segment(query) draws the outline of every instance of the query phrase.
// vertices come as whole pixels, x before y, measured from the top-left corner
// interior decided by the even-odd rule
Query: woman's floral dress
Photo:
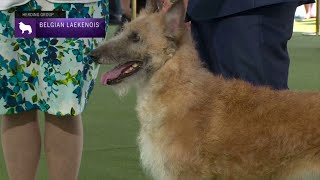
[[[14,11],[28,11],[43,10],[66,11],[67,18],[105,18],[107,25],[109,16],[108,9],[108,0],[102,0],[98,2],[82,4],[78,3],[71,4],[63,3],[59,4],[55,3],[50,3],[43,0],[31,0],[29,3],[0,12],[0,114],[14,114],[30,110],[37,109],[47,113],[60,116],[69,115],[77,115],[82,112],[93,88],[98,71],[98,66],[86,55],[104,39],[102,38],[14,38]]]

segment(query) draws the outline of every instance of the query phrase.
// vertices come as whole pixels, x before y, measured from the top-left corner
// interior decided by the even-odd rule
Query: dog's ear
[[[179,39],[182,34],[185,27],[184,23],[185,15],[185,9],[184,5],[183,0],[178,0],[177,2],[172,5],[165,15],[166,30],[165,31],[167,37],[171,39],[175,40]]]
[[[161,4],[159,0],[147,0],[146,3],[146,8],[145,8],[147,13],[153,13],[159,11],[159,8],[160,4]]]

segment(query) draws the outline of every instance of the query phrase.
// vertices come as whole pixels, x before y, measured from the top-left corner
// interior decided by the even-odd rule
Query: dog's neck
[[[177,49],[172,50],[171,54],[168,55],[165,64],[161,68],[154,72],[152,76],[141,86],[138,87],[138,93],[144,94],[145,91],[159,92],[163,92],[172,89],[177,88],[177,86],[182,86],[187,83],[199,80],[195,80],[200,74],[206,76],[208,80],[214,78],[218,78],[215,77],[204,68],[201,60],[200,59],[191,39],[191,35],[187,31],[184,36],[180,41]]]

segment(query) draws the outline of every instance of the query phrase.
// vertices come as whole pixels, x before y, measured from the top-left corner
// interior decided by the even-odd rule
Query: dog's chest
[[[165,170],[165,166],[166,158],[165,151],[163,151],[165,142],[161,138],[161,126],[163,123],[164,118],[166,113],[166,109],[159,103],[155,100],[153,96],[148,93],[144,93],[143,97],[138,95],[136,111],[137,110],[141,126],[140,133],[138,140],[140,151],[140,156],[141,162],[146,171],[151,174],[154,179],[168,179]]]
[[[165,151],[164,153],[162,144],[160,144],[158,140],[153,139],[149,134],[142,129],[141,128],[140,134],[138,140],[139,141],[140,155],[141,162],[145,170],[155,179],[168,179],[165,166],[166,158]]]
[[[141,128],[144,129],[149,130],[160,127],[163,123],[167,110],[166,106],[159,101],[159,99],[154,96],[151,91],[152,90],[146,90],[142,92],[144,93],[140,93],[137,98],[137,103],[136,110],[138,114],[139,120],[141,124]]]

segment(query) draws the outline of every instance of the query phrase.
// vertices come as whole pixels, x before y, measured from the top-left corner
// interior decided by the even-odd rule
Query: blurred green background
[[[84,132],[84,149],[82,162],[80,171],[79,180],[141,180],[146,179],[139,164],[139,155],[136,142],[138,130],[138,122],[135,110],[135,94],[132,90],[127,96],[120,98],[113,93],[110,88],[100,85],[98,80],[86,109],[83,114]],[[305,91],[306,90],[320,90],[320,37],[303,35],[304,32],[315,32],[315,20],[311,19],[303,22],[296,22],[294,29],[295,32],[289,44],[289,48],[291,59],[289,82],[289,87],[293,90]],[[40,164],[38,175],[38,180],[48,180],[44,153],[43,152]],[[1,145],[0,146],[0,180],[6,180],[8,179],[4,162]],[[116,27],[111,25],[108,37],[112,37]],[[100,72],[106,71],[107,67],[101,67]],[[43,119],[40,123],[43,131]]]

